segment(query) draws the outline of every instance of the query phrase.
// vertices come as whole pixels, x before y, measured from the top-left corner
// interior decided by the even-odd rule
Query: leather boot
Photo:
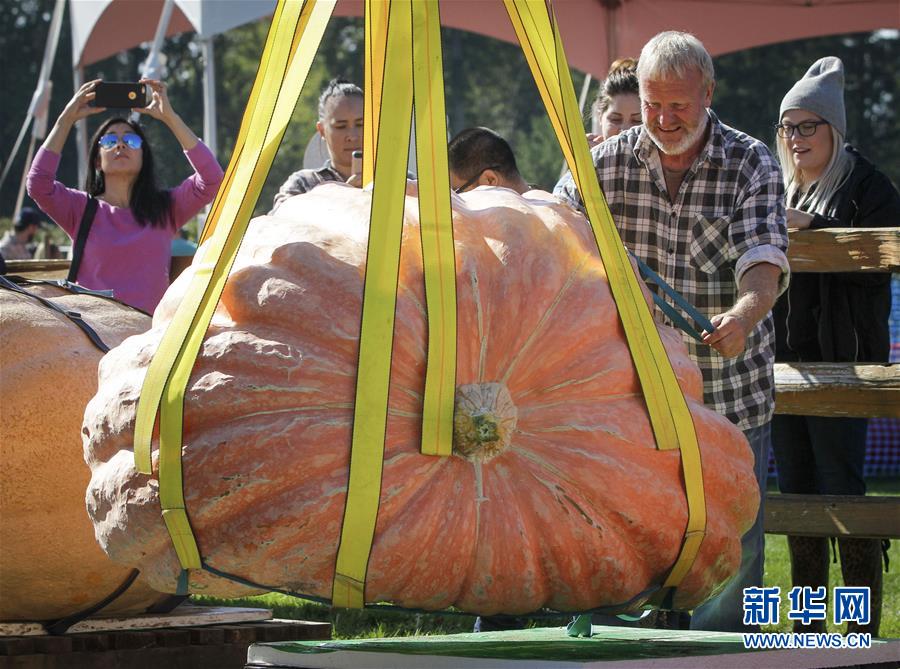
[[[845,586],[868,586],[870,590],[870,623],[864,626],[852,621],[847,622],[847,632],[863,633],[868,632],[875,638],[879,632],[882,603],[882,560],[881,541],[877,539],[865,539],[843,538],[838,540],[842,575]]]
[[[822,537],[787,536],[790,555],[792,586],[825,587],[827,594],[829,566],[828,538]],[[802,624],[798,619],[793,622],[794,633],[820,632],[825,633],[825,620],[813,620],[807,625]]]

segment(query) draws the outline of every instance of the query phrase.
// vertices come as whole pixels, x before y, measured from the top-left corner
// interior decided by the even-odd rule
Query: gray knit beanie
[[[842,136],[846,136],[846,118],[844,100],[844,73],[842,61],[836,57],[824,57],[815,62],[806,73],[786,94],[780,106],[779,119],[789,110],[802,109],[813,112],[832,125]]]

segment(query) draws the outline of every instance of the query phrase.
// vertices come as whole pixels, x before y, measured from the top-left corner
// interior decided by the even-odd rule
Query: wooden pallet
[[[0,653],[0,669],[225,669],[242,667],[246,660],[248,647],[255,643],[295,640],[328,640],[331,634],[331,623],[272,619],[269,610],[189,606],[179,608],[165,616],[142,616],[126,619],[92,619],[79,623],[73,630],[63,636],[47,636],[37,624],[21,623],[0,625]],[[12,629],[24,633],[14,636],[7,635]]]

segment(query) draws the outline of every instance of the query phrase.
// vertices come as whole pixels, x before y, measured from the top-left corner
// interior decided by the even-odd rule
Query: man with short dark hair
[[[0,242],[0,255],[6,260],[27,260],[33,258],[33,251],[29,246],[32,242],[41,225],[41,219],[36,210],[30,207],[22,207],[14,223],[12,230],[6,232]]]
[[[521,194],[531,189],[518,170],[513,152],[507,141],[494,131],[484,127],[472,127],[459,132],[450,142],[448,148],[448,158],[451,186],[454,192],[460,193],[483,185],[508,188]]]
[[[743,588],[762,586],[764,555],[763,510],[770,443],[770,423],[774,410],[774,327],[771,310],[777,296],[785,289],[789,275],[783,187],[779,166],[765,144],[721,123],[709,107],[715,85],[712,59],[696,37],[675,31],[658,34],[642,49],[637,68],[643,123],[603,142],[591,151],[597,175],[624,245],[712,321],[716,331],[703,333],[703,343],[684,336],[690,354],[703,374],[705,404],[725,416],[744,431],[754,455],[762,502],[755,524],[742,538],[742,562],[739,572],[720,595],[694,611],[691,628],[727,631],[752,631],[743,618]],[[554,189],[557,195],[582,210],[582,201],[569,174]],[[655,316],[671,325],[659,312]]]

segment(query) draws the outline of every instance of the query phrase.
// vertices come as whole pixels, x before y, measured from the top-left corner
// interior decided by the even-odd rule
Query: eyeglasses
[[[499,165],[492,165],[483,168],[463,184],[457,188],[453,189],[455,193],[459,194],[466,191],[470,187],[475,184],[484,172],[488,170],[497,170],[502,167]]]
[[[783,138],[791,138],[795,130],[803,137],[810,137],[816,133],[818,126],[823,125],[829,125],[828,121],[806,121],[795,125],[787,123],[777,124],[773,126],[776,130],[778,135]]]
[[[134,133],[125,133],[120,137],[113,133],[103,135],[99,138],[98,143],[101,149],[106,150],[111,150],[119,144],[120,140],[128,148],[136,150],[141,148],[142,144],[142,140],[140,136]]]

